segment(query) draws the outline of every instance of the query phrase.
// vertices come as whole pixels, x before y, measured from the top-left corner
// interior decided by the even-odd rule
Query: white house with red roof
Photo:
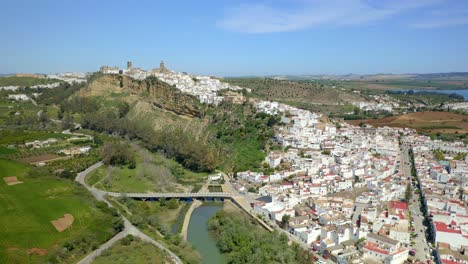
[[[367,233],[367,240],[366,244],[363,248],[364,254],[364,258],[374,259],[382,262],[385,264],[400,264],[404,263],[407,259],[409,254],[409,250],[401,247],[399,241],[380,235],[372,233]]]
[[[438,213],[432,213],[432,221],[434,226],[435,232],[435,239],[436,243],[445,243],[450,244],[452,249],[459,249],[465,246],[468,246],[468,215],[458,215],[454,213],[448,213],[440,212]]]

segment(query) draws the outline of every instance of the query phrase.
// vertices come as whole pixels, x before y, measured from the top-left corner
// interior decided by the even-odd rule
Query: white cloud
[[[261,4],[243,4],[228,10],[225,17],[216,24],[223,28],[232,31],[248,33],[259,33],[282,32],[298,30],[323,25],[353,25],[364,24],[387,19],[413,9],[427,7],[439,3],[445,0],[382,0],[378,1],[360,0],[303,0],[301,1],[290,1],[287,6]]]

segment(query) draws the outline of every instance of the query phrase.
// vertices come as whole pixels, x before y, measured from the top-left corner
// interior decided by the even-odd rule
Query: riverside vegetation
[[[286,235],[275,231],[271,233],[261,228],[256,222],[242,215],[224,211],[219,211],[208,222],[209,229],[213,234],[216,240],[217,246],[222,253],[226,255],[227,263],[232,264],[280,263],[286,263],[290,264],[299,263],[314,263],[313,257],[308,251],[304,250],[298,245],[294,243],[288,247],[288,239]]]

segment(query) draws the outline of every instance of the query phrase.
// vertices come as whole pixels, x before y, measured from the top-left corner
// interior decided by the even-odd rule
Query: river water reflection
[[[187,239],[200,253],[203,259],[202,263],[207,264],[221,264],[225,263],[225,259],[216,246],[216,243],[212,236],[209,235],[207,220],[212,216],[218,211],[222,209],[223,203],[220,202],[219,204],[215,204],[211,203],[208,205],[203,205],[195,209],[192,214],[189,222]]]

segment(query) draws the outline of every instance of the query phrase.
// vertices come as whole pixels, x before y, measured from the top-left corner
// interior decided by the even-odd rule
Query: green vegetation
[[[465,158],[468,154],[468,153],[464,152],[466,153],[457,153],[454,158],[454,160],[461,160],[465,159]]]
[[[410,201],[412,197],[412,194],[411,185],[412,184],[408,183],[405,190],[405,197],[406,201]]]
[[[386,81],[382,80],[381,81],[371,82],[367,82],[373,84],[377,84],[389,86],[401,89],[422,89],[427,88],[444,89],[448,90],[453,89],[467,89],[466,83],[457,84],[444,82],[444,81],[421,80],[390,80]]]
[[[56,104],[58,104],[65,101],[72,95],[76,92],[85,87],[84,83],[75,84],[63,83],[61,85],[55,88],[49,89],[43,89],[41,95],[40,95],[37,100],[39,104],[40,103],[47,105]],[[85,105],[81,107],[86,107],[86,105]]]
[[[60,105],[60,116],[79,116],[84,127],[99,132],[122,136],[132,140],[137,139],[142,141],[147,148],[154,152],[161,152],[169,158],[174,159],[188,169],[198,172],[210,172],[217,168],[234,171],[260,168],[269,139],[273,136],[273,128],[280,118],[257,114],[252,104],[238,105],[226,103],[216,107],[200,104],[197,99],[187,95],[183,95],[173,87],[161,83],[156,79],[150,78],[143,81],[137,81],[130,79],[123,80],[123,93],[118,96],[111,96],[112,88],[107,95],[83,97],[74,97],[68,100],[53,100]],[[161,94],[157,93],[152,93],[142,101],[134,102],[128,102],[130,98],[125,95],[135,91],[127,86],[131,85],[136,86],[144,83],[152,89],[160,90]],[[91,82],[88,87],[94,87],[103,78],[110,82],[115,81],[117,86],[118,81],[108,77],[96,77],[95,82]],[[176,99],[184,101],[175,105],[172,101]]]
[[[110,165],[101,167],[89,175],[86,180],[88,184],[93,185],[97,188],[111,191],[124,192],[145,192],[149,191],[156,192],[169,192],[176,191],[185,192],[187,187],[180,186],[181,183],[185,186],[192,186],[192,190],[202,185],[206,178],[207,173],[198,173],[185,169],[175,161],[167,158],[158,153],[152,153],[137,144],[131,144],[131,146],[127,146],[127,150],[131,156],[135,158],[135,167],[133,168],[129,165],[125,165],[115,164],[115,166]]]
[[[170,262],[171,260],[167,253],[151,244],[142,241],[138,238],[130,235],[124,238],[111,248],[105,251],[98,257],[93,261],[93,264],[121,263],[144,264],[148,263],[159,264],[164,264]]]
[[[17,150],[13,148],[11,148],[0,146],[0,156],[9,155],[17,153]]]
[[[211,109],[207,114],[211,120],[211,130],[216,134],[216,138],[222,142],[221,146],[229,150],[227,153],[228,159],[225,160],[222,168],[228,171],[236,171],[257,170],[261,168],[261,164],[264,159],[268,141],[274,136],[274,132],[273,127],[280,122],[279,116],[270,116],[262,112],[257,113],[252,105],[245,105],[223,104],[216,109]]]
[[[330,113],[343,113],[346,107],[343,107],[349,102],[363,100],[360,96],[343,89],[338,89],[337,82],[310,80],[297,81],[285,80],[280,80],[268,78],[227,78],[221,80],[231,84],[246,88],[250,88],[252,92],[249,96],[266,100],[272,100],[290,104],[294,106],[309,110]]]
[[[108,165],[128,165],[128,169],[134,169],[136,165],[135,158],[133,152],[128,148],[131,147],[127,144],[122,142],[106,142],[102,149],[102,154],[104,163]]]
[[[438,106],[444,103],[457,102],[464,101],[463,96],[454,94],[446,94],[430,92],[421,92],[415,93],[411,91],[406,93],[398,92],[388,92],[388,95],[403,102],[408,103],[415,104],[419,105],[420,104],[428,106]]]
[[[288,239],[286,235],[275,232],[271,233],[254,224],[248,219],[241,215],[220,211],[208,221],[209,229],[214,235],[217,241],[217,246],[226,257],[229,264],[284,263],[313,263],[312,255],[295,244],[288,246]]]
[[[84,127],[100,132],[104,132],[118,134],[126,137],[130,139],[140,139],[145,143],[146,147],[154,151],[162,151],[169,157],[173,158],[188,168],[195,171],[211,171],[216,168],[217,156],[217,152],[215,148],[207,143],[204,139],[195,137],[194,135],[187,133],[180,127],[165,127],[168,129],[154,131],[153,127],[147,124],[125,118],[114,109],[114,111],[106,110],[95,113],[89,113],[84,116]]]
[[[192,264],[201,262],[201,257],[197,251],[189,244],[182,240],[180,236],[171,232],[171,226],[177,223],[178,214],[185,211],[183,206],[176,200],[172,200],[156,202],[139,201],[124,197],[122,198],[110,198],[113,203],[119,208],[121,208],[121,212],[125,213],[130,221],[141,230],[151,237],[162,243],[182,259],[184,263]]]
[[[438,149],[437,149],[433,151],[434,156],[439,160],[445,160],[445,159],[444,155],[442,151]]]
[[[66,138],[71,137],[68,135],[44,131],[30,131],[24,130],[26,131],[12,130],[0,130],[0,144],[8,144],[6,143],[12,144],[16,143],[17,144],[22,144],[29,141],[40,140],[45,140],[51,138]]]
[[[15,86],[26,87],[43,84],[47,84],[51,83],[60,82],[60,80],[43,78],[29,77],[25,77],[9,76],[7,77],[0,77],[0,86]]]
[[[69,159],[58,160],[54,161],[48,162],[46,166],[48,168],[52,171],[64,170],[76,173],[82,171],[101,160],[98,150],[92,149],[88,154],[84,154],[76,155]]]
[[[15,176],[24,183],[9,186],[4,183],[2,178],[0,185],[0,227],[0,263],[27,263],[29,259],[32,263],[57,262],[73,262],[89,252],[107,240],[123,227],[120,219],[115,211],[110,209],[104,204],[96,202],[85,189],[73,182],[56,178],[51,172],[44,168],[29,167],[20,163],[0,159],[0,177]],[[75,217],[72,226],[62,232],[58,232],[50,222],[61,217],[68,213]],[[27,249],[40,248],[46,255],[42,256],[35,253],[27,254]]]

